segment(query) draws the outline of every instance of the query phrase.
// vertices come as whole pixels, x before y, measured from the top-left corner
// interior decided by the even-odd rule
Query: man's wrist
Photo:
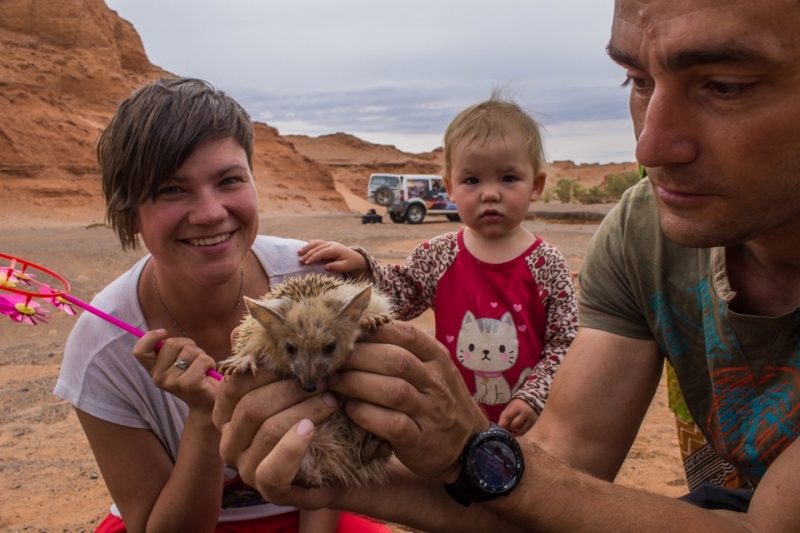
[[[488,430],[475,433],[467,442],[459,459],[461,469],[455,481],[445,484],[444,488],[448,495],[461,505],[468,506],[472,503],[483,503],[509,494],[517,485],[521,479],[525,466],[521,447],[512,434],[493,423]]]
[[[455,461],[449,473],[440,478],[444,484],[453,484],[459,477],[463,468],[462,461],[462,456],[466,447],[470,440],[478,433],[489,430],[492,426],[488,419],[484,418],[478,426],[461,442],[459,446],[454,447],[458,454],[455,458]]]

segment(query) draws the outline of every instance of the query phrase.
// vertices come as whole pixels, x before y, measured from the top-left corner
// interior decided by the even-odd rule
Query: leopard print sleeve
[[[533,372],[526,382],[512,397],[522,399],[531,405],[537,413],[541,413],[549,394],[554,376],[560,365],[577,332],[578,327],[577,310],[577,294],[571,271],[563,255],[554,247],[545,241],[527,257],[527,263],[537,283],[540,297],[544,305],[547,318],[546,329],[541,359],[534,368]]]
[[[362,248],[352,248],[364,256],[367,261],[372,281],[379,289],[392,299],[394,312],[399,320],[410,320],[419,316],[428,309],[433,307],[437,284],[442,275],[452,263],[458,251],[457,234],[449,233],[436,237],[417,246],[406,260],[405,264],[381,265]]]

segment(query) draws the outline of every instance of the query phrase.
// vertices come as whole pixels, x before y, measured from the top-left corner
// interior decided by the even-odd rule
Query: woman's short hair
[[[116,114],[100,135],[97,147],[97,154],[102,176],[102,189],[106,205],[106,219],[119,238],[123,248],[137,249],[136,224],[136,210],[144,202],[155,197],[163,182],[173,177],[175,173],[200,146],[209,141],[234,138],[246,152],[248,163],[252,170],[252,161],[254,138],[252,123],[248,113],[234,100],[205,81],[191,78],[163,78],[141,87],[120,103]]]

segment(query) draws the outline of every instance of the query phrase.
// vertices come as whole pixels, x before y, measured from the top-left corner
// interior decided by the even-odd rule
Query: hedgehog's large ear
[[[262,327],[267,328],[276,321],[284,322],[285,318],[283,315],[282,302],[279,298],[267,301],[257,300],[244,296],[244,300],[249,313]]]
[[[339,317],[350,320],[355,323],[359,321],[370,302],[372,293],[372,286],[368,285],[361,291],[348,300],[343,306],[339,313]]]

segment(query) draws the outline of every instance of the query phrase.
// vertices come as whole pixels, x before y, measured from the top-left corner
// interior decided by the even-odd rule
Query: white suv
[[[449,199],[441,176],[435,175],[423,175],[371,174],[369,181],[367,195],[369,201],[378,205],[386,207],[391,220],[396,223],[407,222],[411,224],[418,224],[422,222],[427,214],[436,215],[442,214],[452,221],[460,221],[455,205]]]

